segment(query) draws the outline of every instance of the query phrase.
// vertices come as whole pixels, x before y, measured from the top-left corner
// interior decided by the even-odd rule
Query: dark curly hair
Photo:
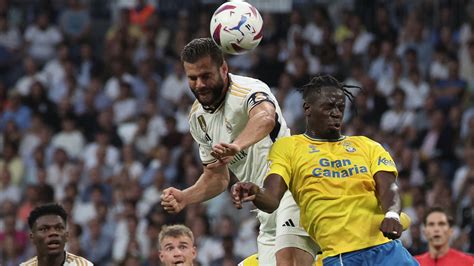
[[[38,218],[39,218],[46,215],[57,215],[61,217],[65,224],[67,223],[67,214],[64,208],[60,205],[56,203],[49,203],[47,204],[38,206],[30,212],[28,219],[28,224],[31,230],[33,230],[34,225]]]

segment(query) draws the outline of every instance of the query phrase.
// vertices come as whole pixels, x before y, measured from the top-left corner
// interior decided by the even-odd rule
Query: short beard
[[[224,88],[224,83],[222,79],[220,79],[218,83],[219,84],[217,84],[211,88],[211,92],[212,96],[211,103],[204,103],[199,100],[198,93],[196,93],[193,89],[192,92],[195,97],[203,107],[204,109],[212,112],[215,111],[225,97],[226,88]]]

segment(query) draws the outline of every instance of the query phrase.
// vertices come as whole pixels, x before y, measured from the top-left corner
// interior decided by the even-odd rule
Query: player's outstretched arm
[[[216,196],[225,191],[229,183],[229,172],[227,167],[223,166],[215,168],[211,168],[204,166],[203,168],[203,172],[196,183],[192,186],[182,191],[178,189],[171,187],[164,190],[161,197],[161,204],[166,211],[172,213],[178,213],[188,205],[203,202]]]
[[[272,131],[276,123],[275,118],[275,106],[271,103],[267,101],[263,101],[252,108],[249,114],[249,119],[244,129],[243,130],[232,143],[228,144],[223,143],[217,144],[213,146],[213,156],[219,159],[220,164],[227,163],[231,161],[234,155],[256,143],[261,140]],[[214,164],[210,167],[214,167],[219,164]]]
[[[400,222],[401,202],[395,175],[390,172],[380,171],[375,174],[374,178],[376,183],[376,195],[381,205],[382,209],[386,214],[380,226],[380,230],[382,231],[385,236],[391,239],[396,239],[400,237],[403,230],[402,225]]]
[[[242,203],[252,201],[257,208],[268,213],[271,213],[277,209],[279,205],[280,201],[284,194],[287,189],[287,186],[283,179],[280,175],[274,174],[270,174],[265,180],[263,188],[261,188],[255,184],[250,182],[239,182],[233,185],[231,191],[232,198],[234,206],[239,209],[242,208]]]

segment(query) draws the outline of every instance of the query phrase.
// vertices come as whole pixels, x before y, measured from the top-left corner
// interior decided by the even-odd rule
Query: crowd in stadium
[[[68,251],[86,258],[96,265],[159,265],[158,234],[164,224],[183,223],[191,228],[197,245],[197,261],[203,266],[237,262],[256,252],[257,222],[249,204],[242,210],[235,209],[228,192],[199,206],[190,206],[177,215],[167,214],[160,205],[161,190],[170,186],[185,188],[197,181],[202,169],[196,144],[189,133],[188,112],[195,99],[189,88],[180,58],[182,47],[195,37],[209,37],[209,23],[212,13],[223,1],[202,0],[103,1],[80,0],[0,1],[0,265],[17,265],[36,254],[28,238],[27,216],[38,203],[60,202],[70,215]],[[412,219],[412,224],[400,239],[413,256],[427,251],[427,242],[421,232],[423,213],[431,206],[438,205],[452,211],[455,221],[452,248],[474,254],[474,5],[468,1],[360,1],[294,0],[292,9],[284,13],[260,11],[264,21],[264,38],[256,49],[247,54],[227,57],[231,73],[243,74],[263,80],[272,88],[293,133],[302,133],[305,127],[301,95],[297,91],[317,73],[329,73],[348,84],[362,87],[351,91],[356,97],[353,102],[347,102],[344,133],[348,135],[365,135],[379,142],[390,152],[398,167],[403,209]]]

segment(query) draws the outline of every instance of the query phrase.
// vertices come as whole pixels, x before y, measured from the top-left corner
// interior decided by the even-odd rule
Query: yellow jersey
[[[388,242],[379,229],[380,224],[383,219],[384,215],[375,194],[376,185],[373,176],[379,171],[391,172],[398,176],[395,164],[389,153],[378,143],[366,137],[360,136],[344,136],[336,141],[320,140],[311,138],[305,135],[297,135],[278,139],[272,147],[269,156],[269,171],[267,175],[276,174],[282,176],[300,209],[301,213],[301,224],[310,235],[319,245],[323,253],[323,258],[357,250]]]

